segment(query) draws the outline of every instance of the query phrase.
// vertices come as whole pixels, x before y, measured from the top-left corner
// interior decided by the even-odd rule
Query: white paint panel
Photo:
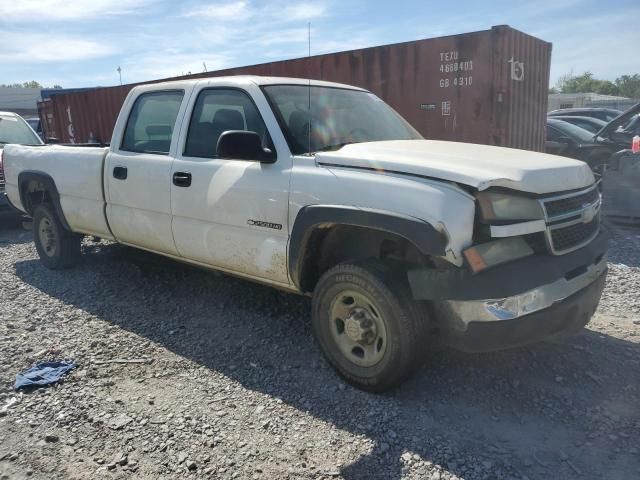
[[[292,225],[301,208],[307,205],[345,205],[379,210],[385,212],[414,217],[429,223],[445,234],[448,240],[446,259],[457,265],[463,265],[462,250],[471,244],[472,240],[475,205],[473,197],[454,185],[415,177],[344,168],[325,168],[316,166],[314,159],[305,157],[295,157],[292,177],[290,219]]]
[[[62,210],[68,223],[72,230],[110,238],[102,209],[104,204],[102,181],[103,160],[108,152],[108,148],[94,147],[70,147],[55,145],[33,147],[14,145],[6,145],[3,154],[7,185],[7,192],[12,203],[18,207],[22,207],[19,196],[18,185],[18,173],[29,170],[46,173],[53,179],[61,199]]]
[[[175,239],[182,256],[198,262],[253,276],[259,277],[282,283],[287,283],[287,264],[286,255],[287,235],[266,235],[255,226],[253,234],[247,232],[248,228],[231,225],[222,225],[200,220],[181,217],[174,217],[174,224]],[[253,241],[256,237],[260,242]]]
[[[581,161],[559,156],[501,147],[454,142],[427,140],[398,140],[392,141],[371,142],[348,145],[335,152],[324,152],[317,155],[316,160],[321,163],[358,167],[407,173],[456,182],[475,187],[481,190],[494,186],[499,186],[521,191],[539,194],[558,192],[586,187],[594,183],[594,177],[588,165]]]
[[[102,238],[112,239],[112,237],[105,220],[104,209],[104,201],[91,200],[79,197],[64,196],[60,198],[62,210],[68,223],[74,231],[98,236]]]
[[[161,253],[174,254],[175,248],[170,228],[170,218],[167,214],[118,205],[108,205],[107,210],[108,219],[111,219],[110,224],[115,234],[114,223],[118,228],[117,239],[122,242],[138,246]]]

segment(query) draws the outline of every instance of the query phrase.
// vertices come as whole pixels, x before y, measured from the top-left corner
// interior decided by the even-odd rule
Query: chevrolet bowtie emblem
[[[585,204],[581,207],[584,209],[581,214],[581,219],[583,223],[588,223],[592,221],[596,215],[597,213],[596,205],[594,204]]]

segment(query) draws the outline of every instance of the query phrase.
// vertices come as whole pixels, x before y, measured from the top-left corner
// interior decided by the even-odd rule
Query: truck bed
[[[12,204],[25,212],[20,198],[18,173],[43,172],[52,178],[57,188],[62,209],[69,225],[73,231],[100,236],[106,238],[111,238],[105,215],[105,201],[103,181],[104,160],[108,151],[108,147],[71,147],[55,145],[36,146],[6,145],[4,149],[4,158],[6,181],[6,191]]]

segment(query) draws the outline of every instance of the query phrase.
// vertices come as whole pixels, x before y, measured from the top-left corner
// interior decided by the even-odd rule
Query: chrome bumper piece
[[[518,295],[505,298],[464,301],[456,300],[448,300],[440,307],[446,310],[459,329],[465,329],[470,322],[491,322],[515,319],[550,307],[554,304],[567,298],[587,287],[604,273],[607,267],[606,259],[604,257],[598,264],[590,265],[584,273],[568,280],[563,277],[549,284],[543,285]]]

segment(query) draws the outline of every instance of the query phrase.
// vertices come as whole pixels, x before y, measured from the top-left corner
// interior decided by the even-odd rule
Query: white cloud
[[[284,20],[290,21],[309,20],[315,18],[324,16],[326,13],[326,7],[324,4],[314,3],[300,3],[295,5],[291,5],[284,8],[281,15],[278,16]]]
[[[37,20],[39,24],[46,20],[79,20],[110,16],[114,16],[134,13],[138,9],[154,2],[156,0],[119,0],[115,2],[111,0],[0,0],[0,17],[3,21],[26,22],[33,22]]]
[[[209,4],[194,8],[185,12],[183,15],[187,17],[201,17],[209,19],[226,20],[232,21],[245,20],[252,16],[254,12],[250,7],[246,1],[238,1],[236,2],[221,4]]]
[[[3,47],[0,51],[0,63],[29,64],[40,62],[80,61],[102,57],[115,53],[115,48],[103,42],[98,42],[85,38],[63,35],[32,33],[19,33],[0,31],[0,36],[3,40]]]
[[[131,56],[125,59],[121,64],[123,80],[125,83],[185,75],[190,73],[194,74],[204,72],[204,61],[209,71],[222,69],[228,67],[228,58],[222,54],[213,54],[205,52],[192,52],[186,53],[178,51],[162,51],[151,55]]]

